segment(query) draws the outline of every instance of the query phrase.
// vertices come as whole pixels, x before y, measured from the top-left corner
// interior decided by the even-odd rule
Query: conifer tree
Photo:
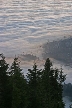
[[[27,84],[23,74],[22,73],[22,69],[20,68],[18,58],[15,57],[14,62],[13,61],[11,68],[10,69],[10,73],[12,88],[12,107],[10,108],[26,108],[27,106],[27,91],[26,93],[27,88]]]
[[[3,54],[0,54],[0,108],[10,108],[10,106],[9,101],[10,103],[9,96],[8,92],[9,94],[9,84],[8,86],[9,83],[7,73],[8,68],[8,64],[6,63],[5,58]]]
[[[29,103],[28,108],[40,108],[40,104],[39,93],[40,92],[39,85],[41,77],[41,70],[39,70],[38,71],[37,66],[38,65],[34,64],[33,69],[34,70],[28,69],[29,72],[27,74],[29,89]]]
[[[48,58],[45,63],[43,72],[42,77],[42,84],[44,85],[42,85],[44,88],[43,92],[44,96],[44,102],[43,100],[44,104],[44,107],[47,108],[51,108],[52,104],[51,103],[51,90],[52,92],[51,83],[51,75],[50,77],[51,72],[50,74],[52,64]]]
[[[42,77],[42,81],[44,89],[44,98],[45,96],[44,100],[45,104],[44,102],[44,107],[47,108],[64,108],[64,104],[62,98],[63,86],[62,84],[65,80],[65,76],[67,75],[63,75],[62,69],[60,72],[58,69],[54,69],[52,68],[52,64],[50,60],[48,59],[50,58],[48,58],[45,63]]]

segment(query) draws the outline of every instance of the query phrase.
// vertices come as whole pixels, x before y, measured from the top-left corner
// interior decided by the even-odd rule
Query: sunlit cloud
[[[48,41],[52,41],[54,40],[61,39],[64,37],[68,37],[72,36],[72,1],[70,0],[33,0],[0,0],[0,53],[4,53],[8,59],[9,62],[13,60],[11,59],[17,55],[24,53],[22,52],[33,54],[37,56],[38,57],[42,58],[42,52],[43,50],[42,45]],[[22,66],[25,65],[25,66],[29,65],[33,65],[26,61],[22,61]],[[39,60],[40,64],[43,62]],[[31,63],[33,62],[32,60]],[[9,57],[11,58],[8,58]]]

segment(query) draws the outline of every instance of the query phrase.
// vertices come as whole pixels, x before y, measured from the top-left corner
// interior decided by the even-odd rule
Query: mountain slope
[[[72,38],[67,38],[62,40],[56,41],[55,41],[44,44],[43,49],[44,47],[43,57],[44,59],[48,57],[50,57],[62,62],[66,64],[67,65],[71,66],[72,64]]]

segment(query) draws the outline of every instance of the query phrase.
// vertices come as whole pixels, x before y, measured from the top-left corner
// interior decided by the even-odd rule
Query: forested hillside
[[[72,68],[72,37],[68,38],[65,38],[61,40],[50,42],[49,42],[45,44],[44,44],[43,48],[44,48],[43,58],[45,58],[50,57],[62,62],[66,65],[71,66]]]

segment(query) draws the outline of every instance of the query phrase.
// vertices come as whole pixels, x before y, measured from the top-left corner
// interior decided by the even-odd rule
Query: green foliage
[[[32,108],[36,107],[39,108],[37,107],[42,108],[64,108],[64,104],[62,98],[63,86],[62,84],[65,80],[66,75],[63,75],[62,69],[59,71],[58,69],[54,69],[52,68],[52,64],[50,60],[48,59],[50,58],[48,58],[45,63],[44,68],[43,70],[39,70],[37,69],[37,65],[35,64],[34,63],[33,70],[29,69],[28,71],[30,72],[27,74],[28,81],[30,82],[28,82],[29,86],[29,92],[30,90],[29,94],[30,100],[29,99],[30,103],[29,108],[31,108],[32,106]]]
[[[29,89],[29,101],[28,108],[40,108],[40,102],[38,101],[40,101],[38,97],[40,96],[38,95],[39,93],[40,88],[39,90],[39,85],[41,74],[41,70],[39,70],[38,71],[37,66],[38,65],[34,64],[33,69],[34,70],[28,69],[29,72],[27,74]]]
[[[45,63],[42,77],[44,89],[45,99],[44,97],[45,101],[44,100],[45,104],[45,108],[64,108],[64,104],[62,99],[63,85],[62,84],[65,80],[66,75],[63,75],[62,69],[60,72],[58,69],[54,69],[52,68],[52,64],[49,59],[50,58],[48,58]]]
[[[8,82],[9,84],[7,73],[8,68],[8,64],[6,63],[5,58],[3,54],[0,54],[0,108],[9,108],[10,106],[8,105],[10,105],[8,101],[9,101],[9,95],[8,94],[9,90],[9,86]]]
[[[34,64],[33,69],[28,69],[27,78],[26,80],[22,72],[22,69],[20,67],[20,63],[18,59],[18,58],[15,57],[15,58],[11,66],[12,67],[7,67],[10,66],[6,63],[5,58],[2,53],[1,55],[0,53],[0,108],[64,108],[64,104],[62,99],[63,89],[63,82],[65,81],[66,77],[66,75],[64,75],[62,69],[61,70],[55,69],[53,69],[52,64],[49,58],[47,59],[45,63],[43,71],[42,69],[40,70],[38,69],[36,64]]]
[[[18,58],[15,58],[13,63],[12,64],[12,65],[10,69],[10,73],[12,88],[12,107],[10,108],[26,108],[27,104],[26,105],[27,101],[27,93],[26,92],[27,88],[27,84],[25,79],[24,76],[21,71],[23,70],[21,69],[20,68]]]

